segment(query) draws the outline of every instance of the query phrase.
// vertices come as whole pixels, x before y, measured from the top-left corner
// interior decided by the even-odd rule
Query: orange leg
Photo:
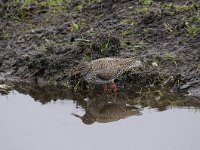
[[[107,90],[108,92],[107,83],[104,83],[104,91],[106,94]]]
[[[117,91],[117,86],[114,81],[112,81],[114,89],[115,94]]]

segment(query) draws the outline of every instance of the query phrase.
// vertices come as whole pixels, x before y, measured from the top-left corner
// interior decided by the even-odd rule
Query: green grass
[[[186,27],[185,28],[187,32],[188,35],[193,36],[197,35],[198,31],[200,31],[200,27],[199,27],[195,25],[189,25],[187,21],[185,24]]]
[[[178,64],[176,62],[177,58],[175,55],[168,53],[164,55],[163,58],[164,61],[170,61],[174,62],[175,66],[176,65]]]
[[[121,24],[130,25],[135,25],[139,24],[135,21],[137,20],[134,20],[126,18],[126,19],[121,20],[120,24],[121,22]]]
[[[102,1],[100,0],[88,0],[89,5],[90,4]]]
[[[84,0],[80,1],[80,2],[75,8],[76,11],[81,12],[83,8],[87,6],[101,1],[102,0]]]
[[[36,6],[38,4],[36,0],[25,0],[22,4],[20,8],[21,9],[26,8],[31,5],[35,4]]]
[[[143,49],[145,46],[146,45],[148,44],[144,42],[146,41],[141,40],[137,40],[134,44],[134,47],[129,51],[133,52],[139,49]]]
[[[163,10],[165,10],[165,12],[171,15],[175,14],[174,8],[173,4],[164,4],[163,6]]]
[[[61,5],[63,2],[63,0],[47,0],[47,3],[49,7],[52,7]]]
[[[75,10],[79,12],[81,12],[84,6],[84,5],[85,4],[81,3],[75,7]]]
[[[4,39],[8,39],[10,35],[9,33],[8,33],[4,30],[2,30],[1,37]]]
[[[199,23],[200,23],[200,11],[195,17],[195,21]]]
[[[36,9],[35,14],[39,13],[37,12],[37,8],[43,7],[47,7],[49,12],[53,12],[54,13],[59,12],[64,9],[64,8],[63,4],[64,0],[47,0],[38,2],[37,0],[14,0],[12,3],[13,6],[20,6],[18,10],[17,15],[21,18],[26,18],[28,16],[33,15],[33,9],[31,12],[30,10],[31,6],[34,6]]]
[[[155,1],[151,0],[140,0],[140,2],[144,5],[149,5],[153,3]]]
[[[197,67],[197,71],[200,75],[200,64],[198,64]]]
[[[82,27],[80,27],[80,23],[78,23],[72,22],[70,26],[70,31],[73,32],[78,30]]]
[[[170,4],[165,4],[163,5],[163,9],[168,13],[172,15],[176,13],[177,12],[181,13],[186,12],[193,10],[194,10],[194,6],[196,6],[194,4],[188,5],[173,5],[172,3]]]
[[[124,37],[123,38],[127,36],[127,35],[131,33],[132,32],[128,30],[124,30],[120,32],[120,36]]]
[[[80,22],[75,23],[77,22],[72,22],[69,28],[69,29],[71,32],[75,32],[81,30],[85,24],[83,21],[78,21]]]
[[[136,15],[140,13],[144,14],[148,14],[146,13],[150,12],[151,8],[147,5],[143,5],[140,9],[139,7],[137,8],[133,8],[135,9],[131,11],[131,15]]]
[[[174,5],[174,6],[176,10],[176,11],[180,12],[184,12],[189,11],[193,9],[193,5]]]
[[[176,60],[176,56],[175,56],[172,54],[165,54],[163,58],[165,59],[163,60],[175,61]]]
[[[108,48],[110,44],[110,34],[108,34],[106,43],[102,44],[100,50],[101,54],[104,54],[105,50],[108,49]]]
[[[63,9],[62,2],[63,4],[63,0],[47,0],[47,5],[49,8],[49,10],[55,13],[58,11],[61,11]]]

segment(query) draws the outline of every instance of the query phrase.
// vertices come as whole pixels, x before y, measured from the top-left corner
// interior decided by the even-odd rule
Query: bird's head
[[[81,61],[74,71],[73,74],[73,75],[77,75],[80,74],[84,76],[85,75],[89,72],[90,68],[91,68],[88,62]]]
[[[73,113],[71,114],[74,116],[81,119],[83,123],[89,125],[93,124],[96,120],[90,113],[86,112],[83,116],[78,115]]]

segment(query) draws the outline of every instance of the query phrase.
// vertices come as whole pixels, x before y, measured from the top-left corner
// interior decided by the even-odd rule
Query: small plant
[[[75,31],[79,30],[80,29],[80,25],[74,22],[73,23],[72,21],[71,26],[70,28],[72,32]]]
[[[77,6],[75,8],[76,11],[81,12],[84,6],[84,4],[82,3]]]
[[[55,13],[57,11],[61,11],[62,10],[62,6],[63,0],[47,0],[47,5],[50,11],[53,11]]]
[[[169,53],[163,56],[163,58],[164,61],[170,61],[174,62],[175,65],[177,65],[176,60],[177,59],[175,55]]]
[[[200,11],[195,17],[195,21],[199,23],[200,23]]]
[[[25,2],[24,0],[22,4],[20,1],[15,1],[14,3],[15,5],[20,4],[21,4],[21,6],[18,10],[18,13],[17,13],[20,18],[26,18],[26,17],[31,15],[30,9],[32,5],[37,5],[38,4],[36,0],[25,0]]]
[[[63,2],[63,0],[47,0],[47,3],[49,7],[53,7],[61,5]]]
[[[165,55],[164,56],[164,60],[166,60],[175,61],[176,60],[176,56],[175,56],[172,54],[167,54]]]
[[[77,81],[77,84],[76,82],[74,87],[75,88],[73,88],[75,92],[77,92],[79,87],[82,80],[83,79],[81,79]]]
[[[47,47],[45,46],[40,46],[36,47],[36,50],[40,52],[44,53],[48,52]]]
[[[163,6],[163,10],[166,11],[164,12],[170,15],[173,15],[175,13],[175,9],[173,4],[164,4]]]
[[[30,5],[37,5],[38,4],[36,0],[25,0],[24,2],[23,0],[22,6],[19,8],[21,9],[30,7]],[[16,3],[17,3],[17,2],[16,1]]]
[[[192,5],[174,5],[174,7],[175,7],[177,12],[184,12],[192,10],[193,6],[192,8]]]
[[[171,10],[173,8],[173,4],[171,3],[169,4],[164,4],[163,7],[165,10]]]
[[[79,21],[78,23],[72,22],[69,28],[69,29],[71,32],[75,32],[81,29],[84,24],[83,22]]]
[[[121,22],[121,24],[130,25],[137,25],[137,22],[132,20],[133,19],[123,19]]]
[[[155,1],[151,0],[140,0],[140,2],[144,5],[149,5],[153,3]]]
[[[63,81],[65,82],[62,82],[62,84],[65,88],[69,88],[70,87],[68,82],[67,81]]]
[[[193,4],[191,5],[178,5],[168,4],[164,4],[163,7],[164,10],[168,13],[172,15],[176,12],[181,12],[179,13],[190,11],[194,9],[194,5]]]
[[[107,40],[106,43],[102,44],[100,50],[100,51],[102,55],[109,46],[110,44],[110,35],[108,33],[108,36],[106,40]]]
[[[197,71],[200,75],[200,64],[198,64],[197,67]]]
[[[190,26],[187,21],[185,24],[186,27],[185,28],[187,31],[188,35],[194,36],[198,34],[197,33],[200,29],[198,26],[192,25]]]
[[[135,8],[135,10],[131,13],[134,15],[140,13],[145,14],[149,12],[150,10],[151,9],[147,6],[143,6],[142,8]]]
[[[147,43],[146,43],[142,40],[138,41],[136,41],[134,45],[134,47],[129,51],[133,52],[138,49],[143,49],[144,47]]]
[[[89,5],[90,4],[98,2],[100,2],[100,0],[88,0]]]
[[[2,30],[1,37],[4,39],[8,39],[9,37],[9,33],[8,33],[4,30]]]
[[[50,0],[42,1],[38,2],[37,0],[27,0],[19,1],[21,0],[17,0],[13,2],[13,5],[20,5],[20,8],[18,10],[18,15],[22,18],[24,18],[30,15],[32,15],[31,9],[34,5],[34,8],[43,7],[48,7],[49,11],[54,12],[55,14],[55,12],[63,10],[63,5],[62,7],[63,0]]]
[[[92,59],[91,55],[89,55],[85,54],[83,60],[88,62],[92,61]]]
[[[131,33],[132,32],[128,30],[124,30],[120,32],[120,34],[123,38],[127,36],[127,35]]]

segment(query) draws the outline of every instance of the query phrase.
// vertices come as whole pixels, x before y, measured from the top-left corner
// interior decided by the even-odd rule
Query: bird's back
[[[135,61],[133,58],[99,58],[101,59],[94,60],[88,64],[91,66],[91,70],[90,71],[86,76],[86,80],[89,82],[97,83],[101,83],[110,82],[116,78],[120,75],[131,66],[134,65]]]

